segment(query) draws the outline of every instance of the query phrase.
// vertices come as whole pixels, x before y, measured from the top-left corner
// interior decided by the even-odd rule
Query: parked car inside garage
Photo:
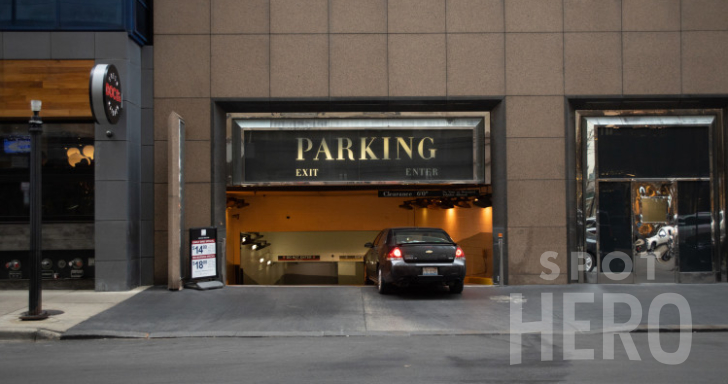
[[[464,252],[451,238],[445,231],[439,228],[425,228],[402,227],[384,229],[377,236],[372,243],[365,243],[365,247],[369,248],[364,258],[365,268],[365,282],[371,281],[376,282],[379,292],[385,294],[391,291],[393,285],[402,286],[429,284],[444,284],[448,286],[451,293],[459,294],[463,292],[466,268]]]

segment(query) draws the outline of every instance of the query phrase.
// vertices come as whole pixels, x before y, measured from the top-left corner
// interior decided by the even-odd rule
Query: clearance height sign
[[[392,182],[431,183],[462,182],[483,182],[476,171],[477,157],[476,147],[477,137],[473,129],[367,129],[363,130],[343,129],[309,130],[243,130],[242,135],[242,184],[278,183],[295,184],[324,183],[334,184]]]

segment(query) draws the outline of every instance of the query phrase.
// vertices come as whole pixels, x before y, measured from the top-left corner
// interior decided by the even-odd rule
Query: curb
[[[0,330],[0,340],[21,341],[31,341],[54,340],[60,340],[62,336],[62,333],[44,329],[12,329],[8,330]]]
[[[509,330],[477,331],[354,331],[350,332],[332,331],[292,331],[286,332],[264,331],[231,331],[193,332],[144,332],[100,330],[60,332],[44,329],[9,329],[0,331],[0,341],[36,341],[69,340],[114,339],[164,339],[187,338],[283,338],[298,337],[302,338],[323,337],[412,337],[443,336],[505,336],[513,334],[530,335],[540,334],[540,331],[513,332]],[[690,332],[695,333],[728,332],[728,324],[716,325],[695,325],[691,326],[673,325],[666,325],[658,327],[653,327],[643,324],[634,329],[620,328],[601,329],[597,330],[568,332],[558,331],[550,332],[555,336],[566,334],[596,335],[601,334],[632,333],[647,333],[651,332],[668,333]]]
[[[60,340],[77,340],[100,339],[149,339],[151,334],[142,332],[120,331],[96,330],[98,331],[87,331],[67,332],[60,335]]]
[[[637,333],[654,332],[656,331],[668,333],[671,332],[691,332],[696,333],[701,332],[724,332],[728,331],[728,325],[697,325],[689,326],[675,325],[671,325],[656,327],[651,327],[648,325],[641,325],[632,331],[632,333]]]
[[[413,331],[409,332],[405,331],[336,332],[323,331],[281,332],[228,332],[224,331],[212,332],[143,332],[98,330],[92,331],[73,332],[60,334],[54,333],[47,339],[65,340],[114,339],[165,339],[188,338],[286,338],[297,337],[302,338],[325,337],[410,337],[455,336],[506,336],[517,333],[508,330],[500,331]],[[687,332],[697,333],[718,332],[728,332],[728,325],[720,325],[672,326],[650,327],[646,325],[642,325],[634,329],[614,329],[567,332],[569,334],[595,335],[602,334],[659,332],[664,333]],[[521,335],[529,335],[540,334],[539,331],[520,332]],[[555,336],[566,334],[562,331],[551,332]],[[4,335],[0,333],[0,340]]]

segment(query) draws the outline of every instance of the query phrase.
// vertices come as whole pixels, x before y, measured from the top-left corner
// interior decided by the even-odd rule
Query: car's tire
[[[381,294],[386,294],[390,293],[391,289],[391,285],[385,282],[382,275],[381,268],[377,268],[378,275],[377,278],[377,284],[378,292]]]
[[[587,272],[591,272],[595,269],[596,265],[596,261],[594,256],[590,253],[586,253],[584,257],[584,271]]]
[[[450,293],[457,294],[463,293],[463,288],[465,288],[465,284],[461,281],[454,281],[450,283],[446,286],[450,287]]]
[[[456,281],[448,284],[449,288],[449,292],[452,294],[460,294],[463,292],[464,286],[464,282],[462,281]]]

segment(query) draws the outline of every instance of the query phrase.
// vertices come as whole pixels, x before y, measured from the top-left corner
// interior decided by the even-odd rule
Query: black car
[[[372,243],[365,243],[365,247],[370,248],[364,257],[365,269],[365,282],[373,281],[377,283],[379,292],[384,294],[390,291],[392,285],[405,286],[416,284],[438,283],[448,285],[450,292],[459,294],[463,291],[465,274],[466,269],[464,252],[450,237],[445,231],[439,228],[428,228],[402,227],[385,229],[380,232]]]

